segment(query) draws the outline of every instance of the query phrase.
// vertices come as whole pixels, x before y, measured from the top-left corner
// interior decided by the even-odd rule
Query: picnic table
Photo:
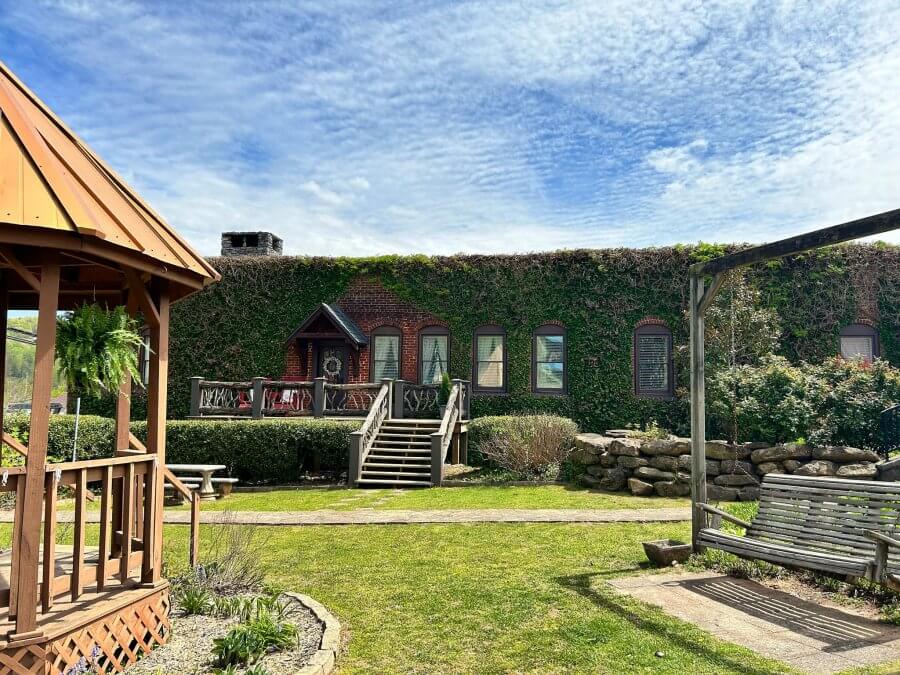
[[[177,475],[180,473],[199,474],[201,478],[200,486],[199,490],[200,498],[205,500],[216,499],[216,493],[212,483],[212,475],[217,471],[226,470],[226,465],[198,464],[167,464],[167,468]]]

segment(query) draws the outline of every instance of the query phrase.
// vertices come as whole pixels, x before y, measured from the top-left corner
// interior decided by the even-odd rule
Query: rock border
[[[337,656],[340,652],[341,638],[341,625],[337,618],[323,605],[309,596],[293,592],[285,592],[284,595],[291,598],[310,610],[319,621],[323,624],[324,628],[319,648],[306,665],[297,671],[297,675],[331,675],[335,670]]]

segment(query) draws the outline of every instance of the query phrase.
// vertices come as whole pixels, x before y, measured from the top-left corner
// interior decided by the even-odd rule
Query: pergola
[[[5,432],[2,441],[25,457],[24,466],[3,468],[1,490],[17,493],[11,556],[0,556],[0,670],[16,665],[15,672],[57,672],[72,666],[96,647],[109,666],[120,670],[153,642],[164,641],[168,618],[168,585],[162,577],[162,503],[165,474],[165,434],[169,312],[171,303],[220,277],[196,252],[2,63],[0,65],[0,335],[5,335],[8,309],[37,309],[38,317],[30,429],[27,447]],[[115,419],[116,454],[113,458],[55,464],[47,464],[49,408],[54,362],[57,312],[88,302],[125,307],[148,327],[151,349],[146,446],[129,433],[131,384],[127,378],[120,386]],[[74,541],[70,554],[55,544],[57,486],[71,485],[75,495]],[[101,486],[99,551],[85,548],[85,506],[89,482]],[[5,358],[5,340],[0,341],[0,376]],[[0,387],[0,427],[4,407]]]
[[[705,262],[697,263],[690,267],[690,316],[691,422],[692,544],[697,548],[697,537],[703,526],[703,514],[696,506],[707,501],[705,414],[705,389],[704,316],[725,280],[725,273],[734,269],[864,237],[876,235],[900,228],[900,209],[897,209],[763,245],[746,249]]]

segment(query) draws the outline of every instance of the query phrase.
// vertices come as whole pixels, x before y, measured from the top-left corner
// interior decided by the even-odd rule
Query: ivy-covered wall
[[[284,370],[285,340],[318,303],[337,300],[357,275],[371,275],[402,298],[446,320],[451,328],[451,375],[470,379],[472,332],[482,323],[500,323],[508,330],[509,395],[476,397],[472,413],[479,415],[527,411],[549,411],[573,417],[588,431],[656,421],[663,426],[684,430],[688,418],[684,395],[673,401],[638,400],[632,395],[632,333],[636,323],[647,317],[662,319],[672,328],[675,346],[687,344],[687,268],[693,262],[723,254],[725,247],[705,246],[648,249],[583,250],[510,256],[335,258],[306,257],[214,258],[210,261],[222,274],[222,282],[176,304],[172,310],[169,407],[172,417],[188,414],[190,375],[225,380],[280,376]],[[752,268],[751,279],[761,289],[764,300],[778,310],[784,329],[782,352],[791,359],[817,360],[836,354],[840,328],[861,318],[875,322],[881,334],[882,355],[897,366],[900,360],[900,248],[882,245],[856,245],[831,248]],[[531,334],[535,327],[555,319],[568,328],[568,397],[541,397],[530,394]]]

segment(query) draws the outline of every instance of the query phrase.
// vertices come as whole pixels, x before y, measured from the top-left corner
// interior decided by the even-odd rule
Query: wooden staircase
[[[384,421],[378,431],[362,466],[361,477],[357,482],[359,486],[431,487],[432,483],[431,465],[432,461],[431,434],[439,430],[442,421],[435,419],[393,419]]]

